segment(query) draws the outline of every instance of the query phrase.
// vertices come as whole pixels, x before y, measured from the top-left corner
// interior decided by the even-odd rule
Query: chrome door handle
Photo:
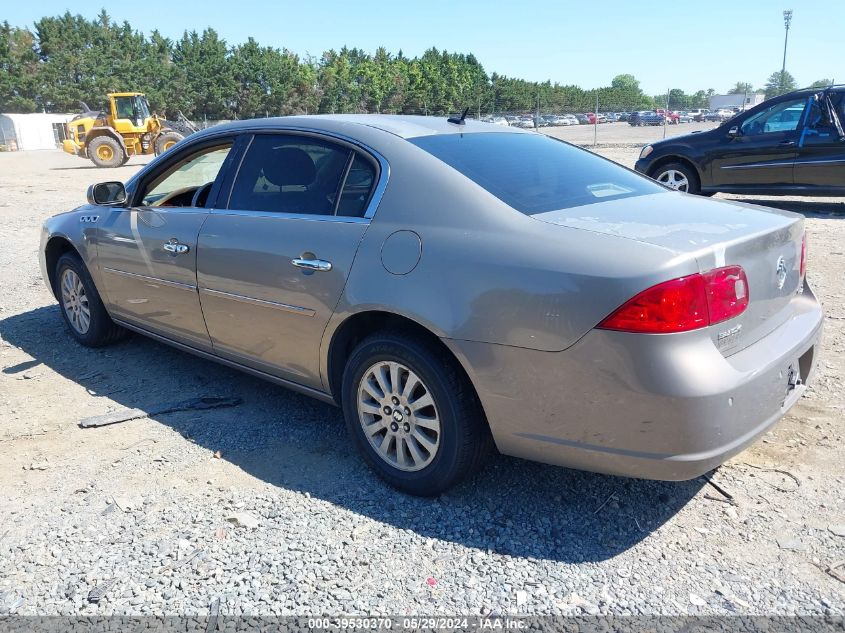
[[[332,270],[332,263],[327,261],[318,259],[310,259],[294,258],[291,262],[294,266],[310,270],[326,272]]]
[[[189,246],[185,244],[180,243],[174,239],[172,239],[163,245],[163,250],[176,254],[183,254],[189,252]]]
[[[795,141],[788,140],[784,140],[780,142],[779,145],[784,146],[793,146],[795,145]]]

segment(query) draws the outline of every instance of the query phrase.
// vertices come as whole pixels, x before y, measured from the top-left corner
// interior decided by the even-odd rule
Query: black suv
[[[681,191],[711,195],[717,192],[743,194],[845,196],[845,84],[823,88],[804,89],[770,99],[747,111],[740,113],[713,130],[674,137],[644,147],[636,164],[635,169],[670,187]]]

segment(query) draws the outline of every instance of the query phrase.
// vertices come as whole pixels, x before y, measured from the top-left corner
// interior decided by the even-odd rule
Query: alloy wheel
[[[81,280],[76,272],[68,268],[63,271],[61,278],[61,291],[63,308],[71,325],[78,333],[83,335],[88,332],[91,320],[90,308],[88,298]]]
[[[689,180],[681,171],[670,169],[658,174],[657,181],[669,187],[678,191],[687,192],[689,188]]]
[[[417,374],[403,364],[392,361],[381,361],[374,364],[365,371],[359,383],[357,402],[357,410],[360,423],[369,442],[381,459],[393,467],[406,472],[418,471],[429,465],[436,456],[441,441],[441,426],[438,412],[430,391]]]

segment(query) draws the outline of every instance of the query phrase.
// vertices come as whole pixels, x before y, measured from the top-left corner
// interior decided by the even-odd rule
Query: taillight
[[[642,333],[670,333],[694,330],[738,316],[746,309],[749,299],[747,278],[741,266],[730,266],[699,274],[694,274],[658,284],[640,293],[628,301],[600,323],[597,328]]]
[[[805,232],[802,238],[800,258],[800,264],[799,268],[800,278],[803,281],[806,275],[806,267],[807,245],[807,236]]]
[[[749,300],[747,278],[741,266],[729,266],[703,273],[707,289],[707,300],[709,312],[710,323],[715,324],[729,319],[739,315],[746,309]]]

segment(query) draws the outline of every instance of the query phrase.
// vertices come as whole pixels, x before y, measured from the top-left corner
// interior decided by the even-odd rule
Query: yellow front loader
[[[196,129],[183,116],[180,122],[167,121],[150,112],[148,101],[144,94],[135,92],[108,93],[108,112],[92,110],[82,103],[83,112],[68,122],[66,138],[63,142],[63,151],[88,159],[99,167],[117,167],[126,163],[132,155],[161,154]]]

